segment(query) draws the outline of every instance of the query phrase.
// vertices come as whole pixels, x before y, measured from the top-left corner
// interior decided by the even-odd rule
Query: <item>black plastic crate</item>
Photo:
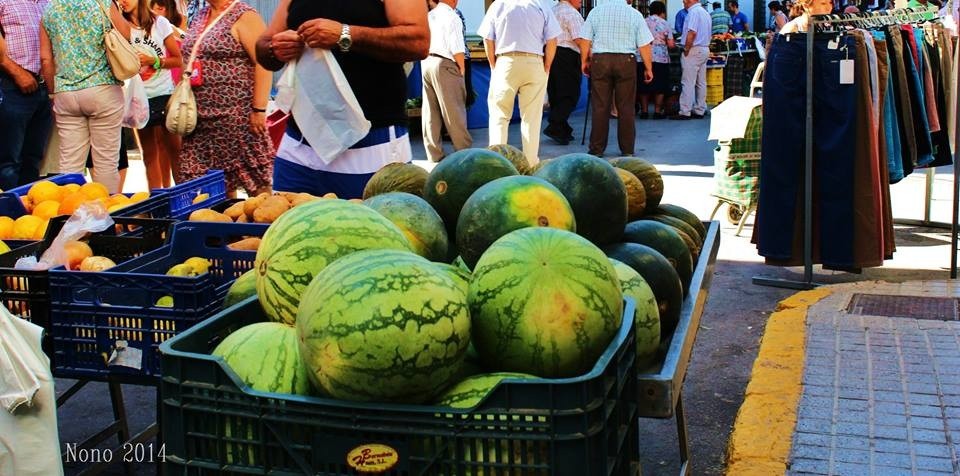
[[[268,225],[183,222],[174,225],[170,244],[105,271],[97,272],[68,271],[60,267],[50,271],[51,324],[55,362],[54,373],[57,377],[103,380],[109,377],[137,383],[154,383],[160,374],[160,360],[156,348],[166,340],[220,311],[223,298],[234,280],[253,266],[257,252],[230,250],[226,245],[245,236],[262,236]],[[167,269],[194,256],[208,258],[212,264],[208,273],[194,277],[166,276]],[[111,359],[115,353],[131,358],[124,366]],[[170,307],[159,305],[158,301],[166,295],[173,299]]]
[[[47,270],[36,270],[14,269],[18,259],[32,256],[39,259],[59,232],[68,217],[63,216],[52,218],[44,241],[27,242],[7,241],[12,249],[9,253],[0,254],[0,301],[13,314],[50,330],[50,317],[49,274]],[[118,263],[158,248],[165,243],[172,221],[118,217],[114,217],[115,226],[89,236],[85,240],[91,247],[95,255],[107,257]]]
[[[626,300],[624,325],[593,369],[586,375],[568,379],[504,381],[477,408],[461,410],[435,406],[365,403],[259,392],[244,385],[221,359],[208,354],[230,333],[246,325],[267,320],[256,298],[250,298],[161,345],[163,376],[161,383],[161,428],[166,450],[165,474],[316,474],[325,475],[358,473],[347,461],[365,446],[396,465],[379,473],[393,475],[623,475],[639,473],[639,454],[633,301]]]

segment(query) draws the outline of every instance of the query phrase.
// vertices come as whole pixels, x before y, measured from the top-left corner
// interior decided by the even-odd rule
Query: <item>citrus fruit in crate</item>
[[[23,240],[33,240],[43,238],[42,232],[46,229],[44,225],[46,221],[41,218],[31,215],[25,215],[15,219],[11,238]]]
[[[93,251],[87,243],[80,241],[69,241],[64,244],[65,265],[68,270],[75,270],[79,268],[84,259],[93,256]]]
[[[110,195],[108,189],[102,184],[95,182],[88,182],[80,186],[79,192],[86,196],[89,200],[104,199],[108,198]]]
[[[80,272],[81,271],[95,272],[107,270],[115,266],[117,264],[107,257],[99,256],[91,256],[83,259],[79,267]]]
[[[0,239],[8,239],[12,238],[14,230],[14,219],[4,216],[0,216]]]
[[[49,181],[38,181],[29,188],[27,196],[32,204],[38,204],[48,200],[59,201],[61,197],[61,190],[59,185]]]
[[[32,211],[31,214],[42,219],[48,219],[59,215],[60,202],[53,200],[47,200],[37,204]]]

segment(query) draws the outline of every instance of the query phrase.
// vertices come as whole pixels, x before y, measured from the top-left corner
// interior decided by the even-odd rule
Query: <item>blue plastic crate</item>
[[[8,190],[4,193],[11,193],[20,196],[26,195],[31,187],[38,182],[45,181],[49,181],[58,185],[77,184],[82,185],[86,183],[86,180],[83,174],[74,174],[63,174],[47,177],[31,183],[23,185]]]
[[[170,217],[176,220],[186,220],[193,211],[204,208],[209,208],[226,200],[226,184],[223,170],[210,170],[206,175],[166,189],[158,189],[153,192],[166,194],[169,205]],[[201,193],[205,193],[210,196],[204,201],[194,204],[193,200]]]
[[[234,280],[253,266],[257,252],[230,250],[227,245],[246,236],[262,236],[269,225],[180,222],[174,225],[170,244],[102,272],[77,272],[58,268],[50,271],[51,323],[55,361],[54,372],[57,377],[96,379],[100,380],[110,377],[138,383],[154,383],[160,374],[159,344],[220,311],[223,298]],[[193,256],[208,258],[212,264],[209,273],[194,277],[167,276],[165,271]],[[109,365],[107,360],[124,342],[129,356],[140,353],[133,366]],[[172,296],[172,307],[159,307],[156,302],[163,296]]]
[[[161,192],[153,192],[148,199],[113,212],[110,216],[119,217],[129,217],[163,219],[170,218],[169,205],[166,195]],[[20,198],[28,193],[29,189],[35,182],[0,193],[0,216],[7,216],[15,219],[27,213]],[[83,185],[88,182],[82,174],[61,174],[43,180],[52,182],[58,185],[75,184]],[[126,193],[127,196],[132,196],[132,193]]]

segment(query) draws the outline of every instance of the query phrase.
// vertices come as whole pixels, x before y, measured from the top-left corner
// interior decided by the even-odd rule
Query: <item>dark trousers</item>
[[[901,143],[901,150],[902,160],[900,168],[903,176],[910,175],[917,163],[918,158],[917,139],[914,130],[913,107],[911,98],[903,44],[899,27],[895,26],[888,26],[885,30],[885,35],[890,62],[891,74],[893,78],[893,92],[895,96],[894,104],[896,108],[897,125]]]
[[[548,130],[564,136],[572,135],[573,130],[568,121],[579,100],[582,77],[580,57],[579,53],[564,47],[559,47],[552,64],[547,86],[547,92],[550,104],[550,110],[548,118]]]
[[[756,234],[759,253],[772,261],[783,261],[794,265],[802,256],[802,226],[806,104],[806,69],[805,34],[794,34],[790,42],[783,36],[777,36],[768,55],[764,77],[763,128],[762,142],[776,146],[762,148],[760,187]],[[814,253],[825,264],[840,267],[853,265],[853,183],[857,106],[856,85],[839,84],[839,61],[846,58],[855,59],[856,51],[852,38],[848,36],[841,40],[848,49],[829,49],[827,40],[816,40],[814,57],[813,190]]]
[[[591,60],[590,71],[591,75],[592,126],[588,153],[602,157],[607,145],[611,107],[615,98],[618,114],[618,139],[621,155],[633,156],[636,132],[635,127],[635,111],[634,106],[636,94],[637,71],[635,54],[594,54]]]
[[[41,84],[38,90],[30,94],[22,94],[13,81],[7,76],[0,74],[0,95],[3,99],[0,103],[0,189],[6,190],[17,186],[35,181],[39,178],[39,171],[48,137],[52,127],[52,116],[51,105],[45,86]]]

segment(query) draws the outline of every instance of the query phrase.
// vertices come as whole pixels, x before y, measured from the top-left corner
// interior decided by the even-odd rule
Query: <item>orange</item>
[[[23,205],[25,210],[29,213],[32,212],[32,211],[34,204],[33,200],[28,196],[22,196],[21,199]]]
[[[133,202],[139,202],[147,199],[150,198],[150,192],[142,191],[141,192],[137,192],[133,194],[129,199]]]
[[[45,180],[37,182],[33,185],[30,188],[27,195],[34,204],[37,204],[49,200],[59,201],[61,197],[61,191],[59,185]]]
[[[71,193],[74,193],[79,191],[82,185],[74,183],[69,184],[63,185],[61,187],[62,196],[65,196]]]
[[[73,270],[77,269],[85,258],[93,256],[93,252],[88,244],[80,241],[69,241],[64,244],[64,253],[66,256],[66,260],[65,265],[68,270]]]
[[[81,204],[88,200],[86,196],[81,192],[77,192],[71,193],[65,196],[60,204],[60,207],[58,211],[60,215],[72,215]]]
[[[41,218],[48,219],[59,215],[60,202],[52,200],[47,200],[36,205],[33,210],[32,214]]]
[[[11,218],[3,215],[0,219],[0,239],[9,239],[12,237],[14,225],[15,221]]]
[[[88,199],[92,200],[102,198],[107,198],[110,196],[109,192],[105,186],[101,184],[94,182],[90,182],[81,186],[79,192],[84,194]]]
[[[33,239],[40,240],[44,239],[46,231],[48,227],[49,223],[49,219],[43,219],[34,232]]]
[[[25,240],[35,239],[36,233],[38,229],[45,221],[38,217],[31,215],[25,215],[18,218],[14,221],[13,233],[11,238]]]

